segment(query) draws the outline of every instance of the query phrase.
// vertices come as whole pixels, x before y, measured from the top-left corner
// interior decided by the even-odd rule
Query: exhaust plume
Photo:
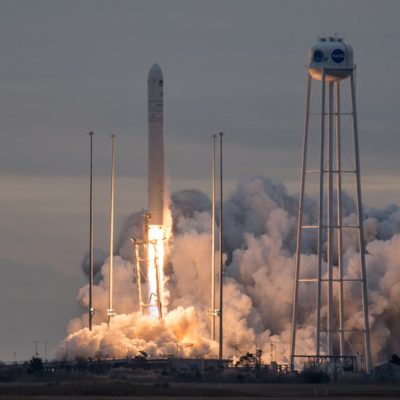
[[[108,279],[107,275],[109,259],[105,259],[97,274],[94,289],[94,306],[96,310],[93,332],[88,331],[86,314],[70,322],[67,339],[69,356],[95,356],[96,352],[112,357],[135,355],[142,351],[152,356],[171,354],[190,356],[217,356],[218,344],[210,340],[209,299],[210,285],[211,229],[211,204],[209,198],[199,191],[185,190],[171,195],[172,239],[167,246],[169,264],[164,267],[166,289],[169,293],[168,309],[163,320],[140,314],[138,309],[131,238],[140,235],[140,213],[133,214],[126,220],[117,244],[118,256],[114,256],[115,308],[117,313],[107,329],[106,319]],[[294,265],[295,234],[298,196],[289,195],[284,185],[263,177],[248,177],[239,181],[233,193],[224,204],[225,277],[224,286],[224,356],[229,357],[237,353],[254,352],[256,347],[263,350],[263,362],[271,362],[270,347],[274,344],[277,362],[290,363],[290,339]],[[365,236],[372,354],[374,363],[387,359],[389,355],[399,351],[395,341],[400,333],[400,208],[392,205],[382,210],[365,208]],[[315,288],[300,284],[299,322],[301,326],[297,338],[297,346],[305,354],[313,354],[315,347]],[[346,316],[345,329],[362,328],[362,314],[358,285],[345,285]],[[356,237],[349,233],[343,236],[345,276],[352,278],[358,249]],[[313,274],[317,262],[315,239],[311,233],[303,242],[302,270]],[[354,201],[348,196],[343,196],[343,219],[349,223],[356,217]],[[305,220],[316,221],[316,199],[305,198]],[[346,343],[355,355],[362,348],[356,334],[346,335]],[[84,286],[78,293],[78,300],[86,309],[88,302],[88,287]],[[57,356],[63,358],[65,351],[65,345],[60,345]]]

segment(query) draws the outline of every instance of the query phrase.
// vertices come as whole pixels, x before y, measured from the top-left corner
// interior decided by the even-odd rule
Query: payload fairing
[[[148,211],[150,215],[149,225],[163,225],[164,191],[165,183],[164,162],[163,117],[163,79],[162,72],[158,64],[154,64],[149,71],[148,80]]]

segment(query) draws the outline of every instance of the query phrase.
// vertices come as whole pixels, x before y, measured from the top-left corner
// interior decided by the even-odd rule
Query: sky
[[[69,319],[80,314],[76,299],[78,289],[86,283],[80,264],[88,247],[88,211],[89,131],[94,130],[95,247],[107,249],[111,151],[110,133],[117,132],[116,233],[130,213],[146,206],[147,134],[146,104],[147,74],[152,63],[159,63],[164,73],[166,161],[171,191],[192,188],[209,192],[211,148],[211,134],[216,131],[224,131],[224,154],[225,184],[227,195],[241,176],[262,175],[284,183],[292,193],[297,193],[304,119],[307,51],[320,35],[338,33],[353,46],[357,68],[357,95],[363,192],[364,203],[374,208],[398,202],[400,188],[398,146],[398,124],[400,55],[398,50],[400,3],[395,0],[370,1],[280,0],[273,1],[241,0],[94,1],[60,0],[0,0],[0,186],[1,227],[0,232],[0,311],[3,316],[0,331],[0,360],[27,359],[34,353],[37,340],[42,357],[46,341],[49,358],[64,336]]]

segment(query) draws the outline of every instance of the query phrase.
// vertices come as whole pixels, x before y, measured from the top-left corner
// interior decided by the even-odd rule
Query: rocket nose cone
[[[162,72],[160,66],[157,64],[153,64],[149,72],[148,79],[161,80],[163,79]]]

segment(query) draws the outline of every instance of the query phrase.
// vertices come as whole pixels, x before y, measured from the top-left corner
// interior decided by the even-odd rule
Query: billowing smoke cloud
[[[197,356],[209,356],[217,354],[218,344],[210,340],[210,275],[211,229],[210,200],[199,191],[187,190],[173,194],[171,200],[173,227],[173,238],[169,245],[170,260],[165,272],[168,277],[167,288],[170,294],[168,313],[163,321],[139,314],[133,260],[133,252],[130,238],[140,236],[140,212],[128,218],[118,241],[118,255],[114,257],[114,302],[117,313],[108,328],[106,321],[108,278],[108,259],[103,260],[94,289],[95,315],[95,326],[92,333],[86,328],[87,316],[70,321],[68,339],[69,355],[93,356],[98,352],[110,356],[136,355],[141,351],[154,355],[175,353]],[[289,351],[293,289],[295,236],[298,197],[289,195],[284,185],[262,177],[248,177],[239,182],[234,192],[224,205],[224,242],[226,264],[224,282],[224,354],[228,356],[255,350],[256,346],[262,349],[264,362],[270,362],[270,345],[274,342],[276,357],[279,362],[289,362]],[[369,291],[371,340],[374,362],[379,362],[398,350],[395,341],[400,332],[400,212],[396,205],[382,210],[366,209],[364,226],[367,245],[367,267]],[[300,329],[297,336],[297,347],[305,354],[315,352],[315,285],[300,284]],[[345,329],[362,329],[361,291],[358,283],[345,284]],[[344,239],[344,251],[345,277],[358,277],[357,236],[347,230]],[[317,264],[315,234],[311,233],[303,239],[302,269],[304,276],[314,277]],[[345,224],[356,223],[355,202],[346,194],[343,198]],[[353,353],[362,352],[360,333],[346,335],[346,347]],[[316,221],[316,200],[306,197],[304,221],[311,223]],[[88,303],[88,286],[79,291],[78,299],[85,308]],[[60,347],[59,356],[63,355],[64,347]]]

